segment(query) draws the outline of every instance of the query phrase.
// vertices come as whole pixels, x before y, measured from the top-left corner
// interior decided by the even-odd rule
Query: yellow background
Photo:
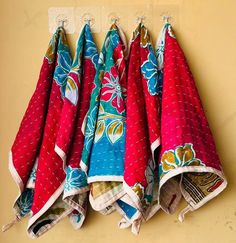
[[[155,242],[166,243],[170,242],[181,243],[232,243],[236,241],[236,111],[236,0],[167,0],[157,1],[121,0],[117,1],[111,0],[96,1],[88,0],[46,0],[0,0],[0,23],[1,27],[0,42],[0,110],[0,150],[1,161],[0,166],[0,225],[7,223],[13,218],[12,204],[18,192],[15,184],[8,171],[8,153],[17,131],[23,115],[36,84],[42,59],[47,47],[50,37],[48,30],[48,19],[47,12],[49,7],[62,6],[80,7],[85,6],[111,6],[122,5],[131,12],[149,3],[157,7],[169,4],[170,9],[177,6],[177,10],[173,14],[175,18],[173,22],[177,36],[188,60],[203,102],[229,184],[224,192],[200,209],[187,215],[185,222],[181,224],[177,220],[177,213],[183,208],[184,204],[179,207],[176,214],[169,216],[160,211],[148,222],[142,226],[140,235],[136,237],[128,230],[119,230],[117,226],[120,217],[117,212],[109,216],[103,216],[90,209],[87,218],[81,230],[75,231],[66,218],[51,230],[36,241],[40,243],[75,243],[79,242],[88,243],[126,243]],[[0,233],[0,243],[26,243],[31,241],[26,234],[27,219],[22,221],[6,233]],[[155,42],[161,26],[160,16],[154,13],[151,17],[156,19],[151,28],[152,37]],[[73,51],[78,34],[69,35],[69,41]],[[105,33],[94,34],[100,49]],[[125,26],[129,38],[133,30],[130,26]],[[164,10],[168,11],[168,6],[164,6]]]

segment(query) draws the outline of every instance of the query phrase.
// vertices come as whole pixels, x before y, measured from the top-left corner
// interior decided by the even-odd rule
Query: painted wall
[[[65,219],[43,236],[36,241],[40,243],[72,243],[79,242],[88,243],[93,242],[132,243],[147,242],[204,243],[208,242],[231,243],[236,242],[236,147],[236,56],[236,0],[162,0],[145,1],[133,0],[132,5],[126,0],[115,1],[111,0],[91,1],[93,0],[49,0],[45,1],[35,0],[0,0],[0,23],[1,27],[0,42],[0,113],[0,155],[1,159],[0,168],[0,226],[8,222],[13,218],[12,204],[17,194],[17,189],[8,171],[8,152],[12,143],[29,100],[36,84],[42,59],[47,47],[50,37],[48,30],[48,22],[47,9],[52,6],[111,6],[122,5],[132,13],[136,7],[139,9],[147,4],[154,4],[155,9],[161,8],[168,11],[168,6],[162,7],[169,3],[169,9],[175,9],[173,13],[175,17],[173,21],[177,36],[185,52],[197,84],[216,142],[217,146],[229,184],[228,188],[219,196],[200,209],[187,215],[185,222],[181,224],[177,220],[177,215],[166,215],[162,212],[157,213],[148,223],[144,224],[138,237],[133,236],[129,230],[119,230],[117,226],[120,217],[117,212],[109,216],[103,216],[96,212],[89,210],[87,219],[82,229],[78,231],[73,230],[69,222]],[[0,243],[26,243],[31,241],[26,234],[27,219],[23,221],[4,234],[0,233]],[[160,15],[154,13],[151,29],[153,40],[156,41],[157,35],[161,27]],[[94,36],[100,48],[106,33],[99,33]],[[77,34],[68,36],[72,48],[74,51]],[[133,30],[129,24],[126,28],[128,40]],[[178,211],[185,207],[182,203]]]

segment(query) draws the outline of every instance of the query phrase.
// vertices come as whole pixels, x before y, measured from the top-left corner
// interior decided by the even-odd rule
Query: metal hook
[[[137,18],[137,22],[141,24],[143,24],[143,23],[146,18],[145,16],[138,16]]]
[[[87,12],[88,13],[83,14],[83,16],[81,18],[81,22],[90,26],[91,27],[94,25],[95,21],[95,19],[93,15]]]
[[[162,19],[165,23],[169,23],[169,21],[171,18],[171,16],[167,15],[162,15]]]
[[[90,18],[86,18],[85,17],[84,22],[90,26],[91,26],[91,23],[92,19]]]
[[[64,23],[65,25],[66,20],[61,20],[61,27],[65,28],[64,27]]]
[[[69,21],[66,19],[59,19],[58,21],[58,25],[63,28],[65,28],[65,24]]]
[[[119,17],[112,17],[111,20],[112,24],[117,24],[118,20],[119,22]]]

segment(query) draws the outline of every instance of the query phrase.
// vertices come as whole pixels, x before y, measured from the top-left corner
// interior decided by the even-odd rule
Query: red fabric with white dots
[[[55,69],[58,63],[58,58],[57,51],[59,40],[64,41],[67,46],[65,34],[63,30],[59,30],[50,43],[48,50],[44,59],[36,89],[30,101],[19,130],[11,150],[14,169],[15,169],[25,186],[37,158],[38,157],[37,175],[36,175],[34,195],[31,211],[33,216],[39,212],[63,182],[65,178],[65,174],[63,168],[63,164],[60,157],[56,154],[54,150],[58,129],[58,124],[60,119],[63,100],[61,92],[61,88],[56,82],[53,77]],[[58,198],[56,197],[51,200],[50,205]]]
[[[23,118],[18,132],[14,142],[11,150],[12,154],[13,164],[22,181],[24,185],[27,183],[28,179],[33,167],[41,145],[42,135],[44,128],[45,123],[45,119],[47,112],[48,104],[52,82],[55,63],[50,64],[46,58],[44,58],[40,73],[39,78],[36,89],[30,101],[27,109]]]
[[[162,144],[161,157],[164,152],[177,147],[186,143],[192,143],[196,153],[196,157],[202,161],[205,165],[216,169],[221,170],[219,158],[216,152],[216,148],[213,139],[197,90],[183,52],[180,47],[176,39],[170,36],[168,31],[166,31],[164,58],[164,77],[163,81],[162,104],[161,129],[161,138]]]
[[[133,186],[137,183],[140,183],[145,189],[147,186],[147,179],[145,175],[145,171],[152,156],[151,148],[151,144],[159,139],[160,135],[159,109],[160,107],[158,95],[150,95],[147,85],[147,81],[141,72],[141,65],[148,59],[149,49],[148,47],[143,48],[140,44],[141,40],[140,35],[134,39],[131,44],[130,51],[128,74],[127,97],[127,117],[126,140],[126,150],[125,161],[124,180],[129,186]]]
[[[63,164],[61,159],[54,150],[57,134],[59,126],[59,122],[61,114],[61,110],[63,105],[63,100],[61,94],[60,87],[54,80],[53,82],[50,97],[47,116],[46,121],[42,143],[39,156],[37,172],[35,184],[34,200],[31,208],[33,215],[40,211],[41,209],[53,194],[59,187],[65,179],[65,173],[63,169]],[[56,200],[56,198],[53,199]]]

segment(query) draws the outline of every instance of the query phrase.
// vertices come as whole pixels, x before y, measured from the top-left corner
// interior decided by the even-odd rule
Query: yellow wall
[[[236,0],[161,0],[146,1],[132,0],[132,6],[127,6],[131,1],[123,0],[116,1],[120,4],[134,12],[136,3],[139,7],[148,3],[152,3],[158,7],[164,4],[170,4],[170,9],[177,6],[175,24],[176,33],[189,61],[194,76],[216,141],[217,146],[229,184],[228,188],[216,198],[202,208],[188,215],[185,222],[181,224],[177,220],[177,214],[169,216],[160,211],[150,221],[142,226],[140,236],[134,237],[129,230],[118,230],[117,223],[120,218],[117,212],[109,216],[104,216],[90,210],[86,221],[82,229],[78,231],[74,231],[66,218],[47,233],[36,241],[40,243],[72,243],[76,242],[90,243],[94,242],[131,243],[147,242],[204,243],[208,242],[231,243],[236,242],[236,146],[236,49]],[[0,107],[1,111],[0,116],[0,154],[1,158],[0,169],[0,226],[7,222],[13,217],[12,204],[17,194],[17,189],[8,171],[8,153],[37,80],[42,58],[46,50],[49,39],[47,9],[53,6],[86,6],[94,4],[105,6],[114,6],[118,3],[113,0],[103,0],[99,1],[85,0],[0,0],[0,23],[1,27],[0,42]],[[26,243],[31,241],[26,234],[27,219],[23,221],[4,234],[0,233],[0,243]],[[155,15],[155,21],[151,29],[154,42],[161,27],[160,17]],[[100,48],[105,34],[101,33],[95,35]],[[69,36],[70,43],[74,50],[77,34]],[[127,36],[129,37],[133,29],[128,26]],[[180,211],[183,205],[177,210]]]

